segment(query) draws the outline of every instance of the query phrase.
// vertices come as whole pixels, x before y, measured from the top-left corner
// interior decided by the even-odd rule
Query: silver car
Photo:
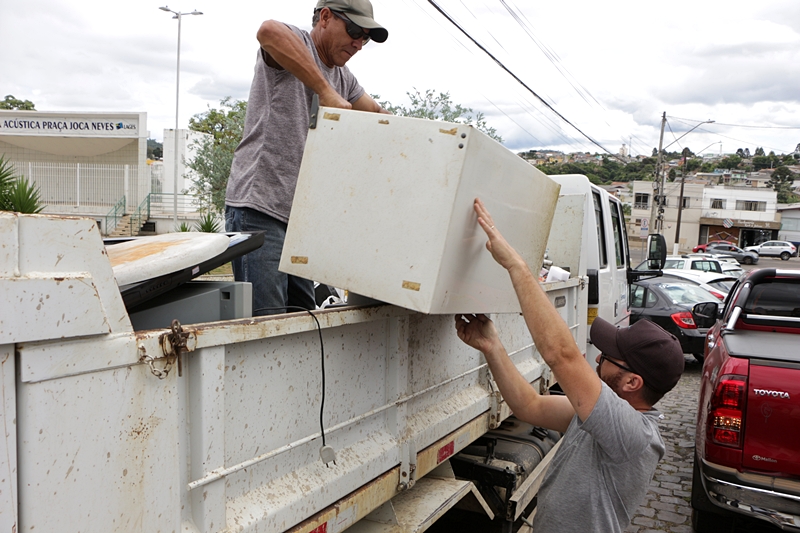
[[[779,257],[785,261],[797,254],[797,249],[795,245],[789,242],[783,241],[768,241],[758,245],[745,247],[745,251],[751,251],[756,253],[760,256],[770,256]]]

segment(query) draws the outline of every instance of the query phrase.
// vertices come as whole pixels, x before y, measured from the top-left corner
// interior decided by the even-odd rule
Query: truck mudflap
[[[800,364],[751,359],[747,398],[747,413],[745,424],[744,452],[742,460],[744,468],[751,471],[770,472],[779,472],[784,476],[800,477],[800,452],[797,447],[800,437],[800,411],[797,406],[800,401]]]

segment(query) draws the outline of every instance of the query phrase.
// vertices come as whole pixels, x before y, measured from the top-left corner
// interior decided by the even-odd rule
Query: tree
[[[196,176],[193,180],[192,190],[200,200],[200,210],[220,213],[224,211],[226,189],[235,150],[242,138],[247,102],[226,97],[220,101],[220,109],[211,108],[206,112],[195,115],[189,120],[189,129],[210,134],[197,142],[195,157],[185,164],[193,170]]]
[[[0,103],[0,109],[13,110],[35,110],[34,103],[29,100],[21,100],[16,98],[12,95],[6,95],[4,99]]]
[[[768,184],[777,192],[777,199],[779,203],[793,203],[798,201],[798,196],[792,192],[792,187],[794,175],[788,167],[784,166],[780,166],[773,172]]]
[[[745,155],[744,151],[742,148],[738,148],[736,152],[736,155],[740,157],[744,157]]]
[[[761,147],[757,147],[754,154],[756,156],[765,156],[765,152],[763,148]]]
[[[751,154],[749,148],[745,148],[744,153],[744,157],[745,159],[749,159],[751,156]],[[757,152],[756,155],[758,155]]]
[[[153,139],[147,138],[147,155],[148,159],[162,159],[163,155],[163,144]]]
[[[372,95],[382,107],[396,115],[444,121],[471,125],[502,144],[503,140],[494,127],[489,127],[482,112],[475,113],[472,108],[466,107],[453,103],[449,92],[436,94],[434,90],[426,90],[424,94],[415,89],[406,93],[410,100],[412,106],[406,107],[402,105],[396,106],[387,101],[380,101],[380,96]]]

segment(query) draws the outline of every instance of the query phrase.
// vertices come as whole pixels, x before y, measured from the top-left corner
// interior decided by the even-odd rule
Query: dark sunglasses
[[[608,357],[601,353],[600,358],[600,363],[601,365],[603,361],[607,361],[613,365],[623,370],[636,374],[637,373],[633,370],[616,362]]]
[[[344,15],[335,11],[331,11],[335,16],[345,22],[346,33],[353,39],[362,41],[362,45],[366,45],[370,39],[369,35],[359,26],[354,23]]]

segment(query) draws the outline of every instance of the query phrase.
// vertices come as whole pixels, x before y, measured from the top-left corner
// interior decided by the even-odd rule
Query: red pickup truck
[[[733,287],[721,310],[718,303],[697,304],[694,312],[715,323],[708,333],[700,390],[691,503],[693,508],[692,525],[697,533],[720,530],[720,514],[738,513],[765,520],[787,531],[800,531],[800,270],[762,269],[750,272]]]

